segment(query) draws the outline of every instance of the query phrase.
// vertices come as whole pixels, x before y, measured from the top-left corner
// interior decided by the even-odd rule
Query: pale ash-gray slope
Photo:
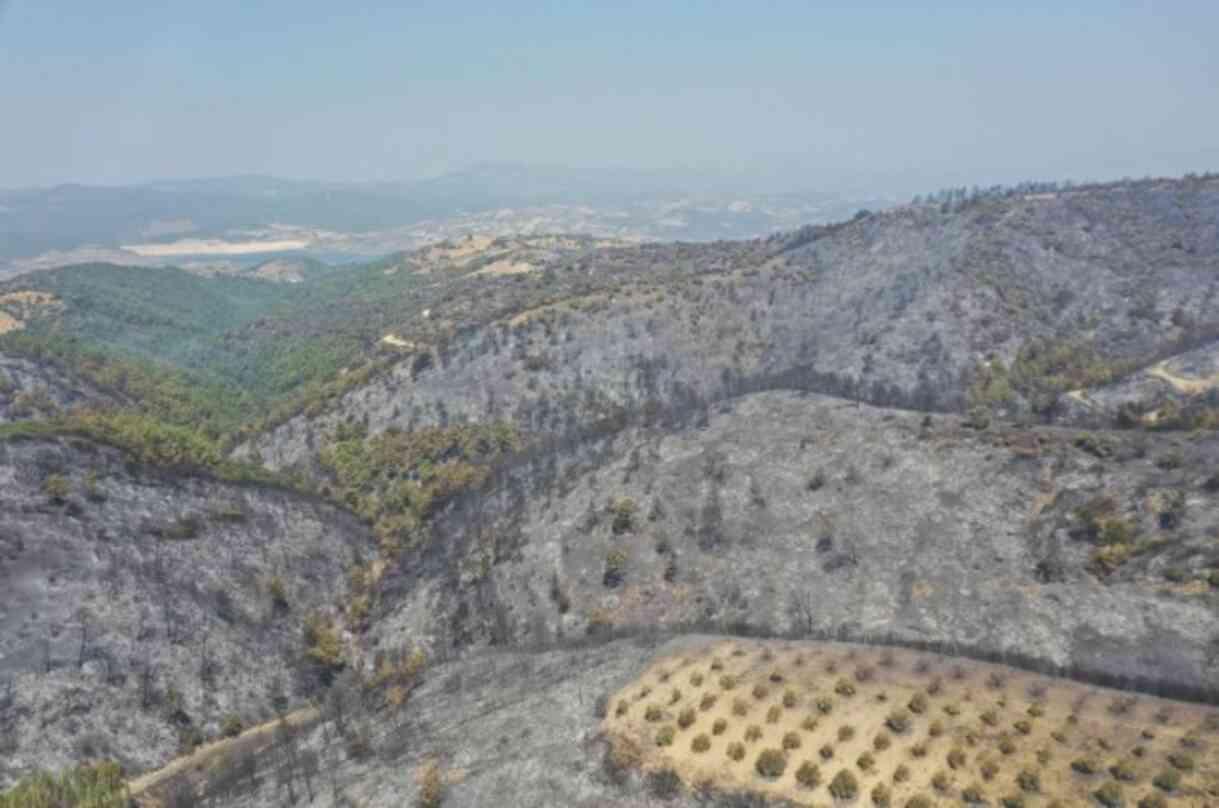
[[[458,336],[430,368],[421,372],[414,357],[340,399],[329,413],[313,419],[302,414],[241,447],[238,456],[257,456],[272,468],[308,467],[338,422],[366,419],[372,432],[465,419],[509,418],[527,428],[552,434],[619,413],[670,409],[756,390],[795,388],[918,409],[963,410],[971,371],[991,357],[1009,361],[1032,339],[1080,340],[1111,360],[1147,361],[1171,354],[1213,326],[1219,282],[1219,179],[1122,184],[1036,197],[984,200],[949,213],[932,206],[899,209],[775,243],[755,265],[725,269],[715,244],[690,248],[693,273],[666,280],[640,248],[635,283],[647,291],[617,290],[594,302],[521,323],[488,325]],[[599,258],[596,252],[581,259],[595,274]],[[614,261],[630,261],[630,254],[616,251]]]
[[[118,451],[73,439],[0,442],[0,744],[0,782],[37,768],[56,768],[87,758],[115,757],[133,772],[164,763],[178,751],[179,736],[194,729],[213,735],[226,715],[252,722],[269,717],[277,697],[293,703],[313,687],[300,663],[302,619],[313,609],[331,606],[345,587],[344,574],[355,554],[372,549],[368,531],[347,513],[284,491],[232,484],[135,466]],[[62,503],[53,502],[43,488],[51,475],[66,477],[70,492]],[[276,609],[268,587],[273,578],[283,583],[286,608]]]
[[[1013,449],[1028,433],[980,433],[962,428],[956,416],[938,416],[926,427],[922,415],[855,406],[824,397],[768,392],[730,402],[703,427],[653,435],[635,432],[506,474],[499,485],[456,508],[431,545],[388,575],[371,641],[408,636],[436,647],[554,640],[607,626],[711,625],[777,632],[925,642],[1171,690],[1212,691],[1219,686],[1219,593],[1198,584],[1218,562],[1219,496],[1202,488],[1219,450],[1216,439],[1189,442],[1114,433],[1115,455],[1105,461],[1072,444],[1076,434],[1046,429],[1034,453]],[[1147,547],[1109,577],[1097,577],[1089,560],[1095,545],[1080,537],[1075,508],[1100,496],[1112,496]],[[638,507],[630,527],[616,530],[612,503],[626,497]],[[1161,468],[1165,453],[1181,454],[1173,469]],[[613,565],[622,581],[606,574]]]

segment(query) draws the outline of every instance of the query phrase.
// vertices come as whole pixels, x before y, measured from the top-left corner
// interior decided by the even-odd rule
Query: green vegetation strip
[[[38,773],[22,780],[13,788],[0,794],[0,808],[125,808],[129,803],[126,785],[119,765],[109,762],[69,769],[59,774]]]

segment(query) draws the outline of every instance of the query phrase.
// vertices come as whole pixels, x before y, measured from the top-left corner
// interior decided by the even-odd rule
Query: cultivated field
[[[611,697],[605,722],[619,759],[651,771],[670,769],[689,787],[752,791],[806,805],[838,803],[919,807],[943,804],[1022,806],[1215,806],[1219,797],[1219,709],[1105,689],[1010,668],[915,651],[826,643],[740,640],[718,642],[703,649],[657,660],[641,677]]]

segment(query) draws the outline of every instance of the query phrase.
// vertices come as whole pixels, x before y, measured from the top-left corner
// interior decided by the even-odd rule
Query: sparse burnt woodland
[[[142,286],[116,267],[75,267],[5,284],[0,306],[23,327],[0,338],[0,773],[6,783],[37,769],[117,759],[139,795],[173,804],[553,805],[696,800],[698,779],[622,751],[601,734],[610,695],[641,676],[657,643],[679,652],[689,632],[845,641],[926,649],[1177,698],[1212,701],[1219,692],[1219,317],[1219,178],[1196,177],[1068,188],[1034,187],[936,198],[834,224],[742,243],[621,245],[552,236],[439,247],[343,271],[317,271],[288,291],[167,273]],[[754,776],[820,798],[911,805],[934,794],[986,800],[990,779],[921,769],[873,783],[887,749],[860,750],[841,766],[834,749],[862,743],[857,727],[807,747],[798,721],[770,739],[766,711],[756,715],[757,736],[722,743],[713,721],[702,727],[687,684],[646,739],[660,750],[722,754]],[[1049,792],[1050,775],[1098,778],[1084,793],[1104,806],[1154,797],[1200,806],[1219,794],[1209,770],[1159,769],[1089,749],[1114,779],[1028,758],[1001,799]],[[99,801],[113,798],[113,769],[79,768],[60,781],[26,780],[23,789],[95,789]],[[175,324],[158,301],[193,290],[206,297]],[[1016,724],[984,744],[1000,758],[1024,731]],[[893,737],[922,720],[893,704]],[[1189,734],[1199,757],[1219,740]],[[200,756],[156,773],[176,753]],[[755,804],[719,789],[721,804]]]

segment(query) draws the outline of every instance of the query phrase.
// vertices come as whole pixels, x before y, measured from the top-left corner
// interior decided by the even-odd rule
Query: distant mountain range
[[[758,236],[807,223],[840,219],[862,207],[881,208],[895,201],[888,198],[847,198],[828,192],[765,193],[738,182],[676,172],[665,173],[610,169],[574,169],[512,164],[485,164],[414,182],[346,183],[250,176],[162,181],[130,186],[63,185],[50,188],[0,190],[0,276],[93,260],[129,263],[251,262],[284,252],[332,261],[376,256],[475,232],[502,235],[573,232],[637,240],[709,240]]]

